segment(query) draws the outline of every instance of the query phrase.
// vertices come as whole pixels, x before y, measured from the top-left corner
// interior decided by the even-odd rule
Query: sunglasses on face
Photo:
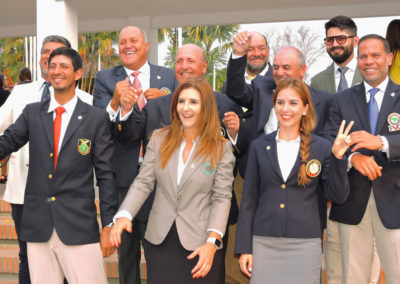
[[[345,44],[347,39],[350,38],[354,38],[355,36],[356,35],[351,36],[339,35],[338,36],[334,36],[328,37],[325,38],[324,41],[327,46],[331,46],[334,42],[335,38],[338,44]]]

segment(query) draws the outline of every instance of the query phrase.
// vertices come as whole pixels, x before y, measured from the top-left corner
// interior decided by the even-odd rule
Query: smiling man
[[[106,109],[110,116],[111,121],[115,121],[116,116],[120,106],[120,99],[123,94],[140,94],[140,103],[136,106],[139,112],[147,102],[158,97],[173,93],[177,85],[173,70],[163,67],[151,64],[147,60],[149,45],[145,32],[134,26],[127,26],[120,31],[118,42],[119,57],[122,65],[106,70],[100,71],[97,75],[93,94],[95,106]],[[133,221],[133,234],[123,233],[122,238],[122,243],[118,250],[119,256],[119,275],[121,284],[140,284],[140,264],[141,252],[140,241],[144,237],[148,216],[147,212],[141,211]],[[113,157],[113,163],[116,175],[116,181],[118,189],[120,203],[124,198],[136,175],[143,159],[141,155],[141,140],[129,143],[123,143],[115,142],[115,149]]]
[[[49,100],[27,105],[15,123],[8,128],[0,139],[0,156],[4,157],[29,142],[29,158],[30,164],[24,200],[24,208],[21,227],[21,239],[27,242],[28,258],[32,283],[51,283],[62,284],[65,276],[69,283],[107,283],[104,267],[103,255],[108,257],[114,250],[109,246],[108,235],[110,228],[106,226],[111,223],[117,207],[117,199],[112,168],[110,160],[113,152],[110,127],[107,113],[83,102],[76,96],[75,83],[82,77],[82,60],[76,51],[68,47],[61,47],[52,52],[49,59],[49,79],[54,88],[54,92]],[[95,205],[94,170],[98,181],[102,230],[100,237]]]

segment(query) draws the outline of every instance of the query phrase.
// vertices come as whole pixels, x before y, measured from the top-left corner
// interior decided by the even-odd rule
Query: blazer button
[[[286,187],[285,183],[284,185],[283,183],[281,186],[282,189],[285,189]]]
[[[52,174],[49,174],[48,177],[50,179],[52,179],[53,178]]]
[[[285,204],[281,203],[280,206],[281,209],[285,208]]]
[[[56,201],[56,197],[52,196],[51,199],[52,202]]]
[[[118,131],[122,131],[122,127],[121,124],[117,124],[119,125],[116,127],[118,127]]]
[[[243,117],[242,122],[246,122],[246,118],[244,118]]]
[[[53,153],[50,153],[49,157],[52,158],[53,157]]]

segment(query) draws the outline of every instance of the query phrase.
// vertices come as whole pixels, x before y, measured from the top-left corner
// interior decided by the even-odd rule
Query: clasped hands
[[[358,150],[362,148],[372,150],[377,150],[382,148],[382,144],[381,140],[379,136],[375,136],[368,132],[363,130],[353,132],[349,135],[350,130],[354,123],[351,121],[344,131],[345,121],[342,121],[336,138],[332,148],[332,152],[334,153],[337,158],[341,159],[348,148],[354,145],[351,151],[356,154],[351,156],[351,163],[354,168],[363,175],[369,178],[369,180],[374,180],[382,175],[381,170],[383,169],[376,162],[373,157],[367,156],[360,153],[355,153]]]
[[[211,269],[216,249],[215,245],[207,242],[203,245],[199,247],[194,251],[186,258],[190,259],[194,259],[197,255],[199,259],[196,265],[191,272],[193,278],[205,277]],[[125,229],[128,233],[132,233],[132,223],[130,219],[125,217],[121,217],[123,218],[118,218],[113,226],[109,235],[109,244],[114,247],[118,247],[121,243],[121,234]],[[213,232],[209,233],[213,235]]]

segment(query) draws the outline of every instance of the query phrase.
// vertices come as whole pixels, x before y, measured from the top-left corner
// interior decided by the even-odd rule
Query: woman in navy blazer
[[[235,253],[240,254],[239,264],[243,273],[251,277],[251,283],[319,283],[321,263],[321,225],[320,210],[324,197],[337,203],[343,203],[348,198],[349,188],[346,177],[347,161],[342,158],[350,143],[350,139],[347,135],[353,123],[350,123],[344,132],[344,121],[333,146],[326,140],[311,133],[315,123],[315,115],[309,91],[304,83],[296,79],[288,78],[278,84],[273,97],[273,103],[279,122],[279,129],[271,134],[260,137],[251,144],[246,172],[243,195],[240,208],[236,240]]]

